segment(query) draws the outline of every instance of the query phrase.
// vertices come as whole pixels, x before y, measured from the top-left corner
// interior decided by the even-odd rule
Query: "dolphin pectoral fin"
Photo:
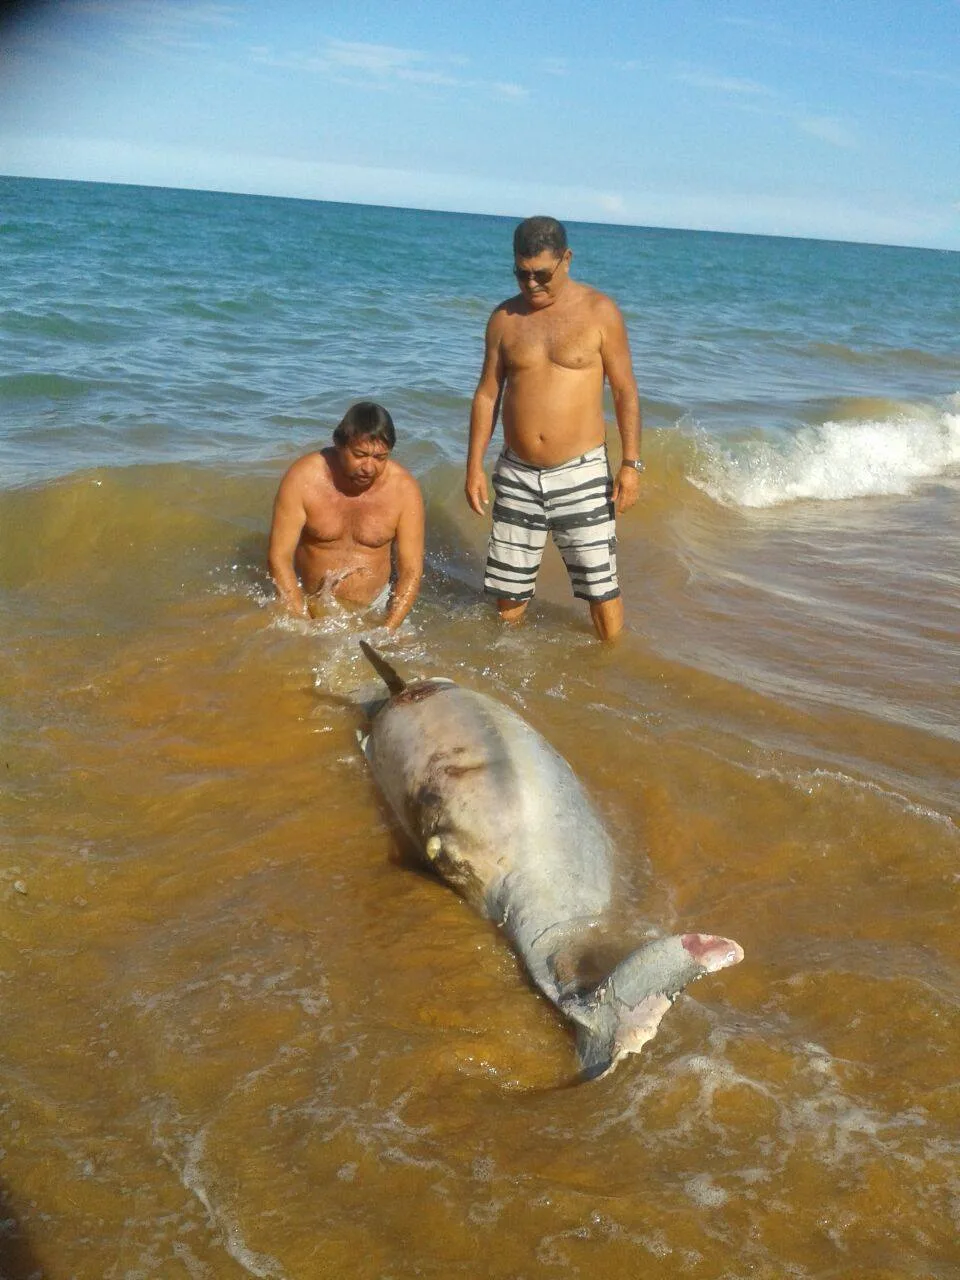
[[[369,734],[357,728],[356,732],[356,736],[361,752],[368,757],[368,752]]]
[[[579,1008],[569,1010],[577,1023],[577,1045],[582,1075],[587,1079],[597,1079],[613,1070],[622,1057],[639,1051],[656,1033],[663,1017],[681,991],[695,979],[738,963],[743,959],[743,950],[736,942],[715,935],[685,934],[656,940],[634,952],[619,964],[588,1000],[579,1002]]]

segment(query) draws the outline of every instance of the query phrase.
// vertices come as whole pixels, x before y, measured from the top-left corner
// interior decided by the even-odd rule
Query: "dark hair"
[[[345,446],[360,438],[370,438],[385,444],[390,450],[394,447],[396,440],[396,433],[392,417],[387,410],[375,402],[365,401],[352,405],[333,432],[334,443],[339,446]]]
[[[515,257],[524,259],[533,258],[545,251],[555,252],[559,258],[568,248],[565,227],[554,218],[547,216],[534,216],[524,220],[515,229],[513,243]]]

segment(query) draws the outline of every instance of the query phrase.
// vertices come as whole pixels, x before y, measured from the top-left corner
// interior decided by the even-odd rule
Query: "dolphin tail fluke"
[[[612,1071],[622,1057],[639,1051],[656,1033],[662,1018],[677,996],[691,981],[735,964],[743,959],[743,950],[735,941],[713,935],[685,934],[655,940],[629,955],[576,1011],[577,1046],[582,1074],[586,1079],[596,1079]]]
[[[360,639],[359,644],[364,654],[386,685],[391,694],[401,693],[406,688],[406,684],[393,668],[367,641]]]

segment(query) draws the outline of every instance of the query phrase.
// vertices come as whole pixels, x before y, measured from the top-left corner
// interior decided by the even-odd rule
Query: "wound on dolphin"
[[[537,987],[575,1026],[580,1072],[586,1080],[607,1075],[625,1055],[636,1053],[655,1035],[662,1018],[682,990],[694,980],[738,963],[744,956],[738,942],[712,934],[688,933],[654,939],[631,953],[598,982],[588,963],[611,908],[613,852],[611,839],[570,765],[521,717],[497,700],[441,678],[408,683],[362,639],[360,645],[391,693],[374,711],[362,745],[376,781],[397,819],[432,868],[481,914],[503,929]]]

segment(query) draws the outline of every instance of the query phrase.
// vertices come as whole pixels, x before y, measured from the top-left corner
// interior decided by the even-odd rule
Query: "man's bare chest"
[[[380,497],[374,500],[372,495],[348,497],[335,493],[308,498],[305,504],[306,519],[302,535],[304,539],[319,544],[358,545],[375,549],[391,542],[396,532],[396,518],[391,505]]]
[[[580,318],[555,318],[546,313],[517,319],[504,333],[501,350],[509,374],[557,366],[574,371],[587,371],[601,365],[601,335],[599,329]]]

